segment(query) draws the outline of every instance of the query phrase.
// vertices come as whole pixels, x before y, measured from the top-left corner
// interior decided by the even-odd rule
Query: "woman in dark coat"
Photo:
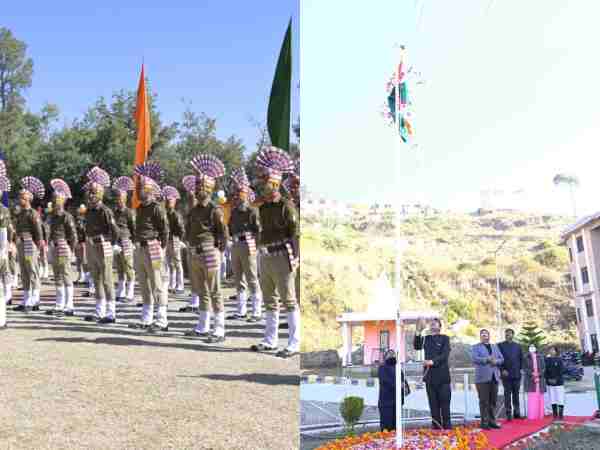
[[[382,431],[387,430],[396,430],[396,368],[397,362],[394,350],[389,350],[386,354],[384,363],[378,368],[379,390],[379,397],[378,406],[380,413],[380,426]],[[404,404],[404,389],[402,389],[401,395],[402,403],[402,407]],[[403,372],[401,375],[402,386],[405,385]]]
[[[550,401],[552,406],[553,418],[563,420],[564,400],[565,399],[563,373],[563,363],[557,347],[554,346],[550,348],[550,355],[545,362],[545,373],[544,373],[550,396]]]

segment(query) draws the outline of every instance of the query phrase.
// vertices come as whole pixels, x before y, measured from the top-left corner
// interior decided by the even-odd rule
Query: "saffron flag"
[[[142,64],[141,74],[138,87],[137,96],[136,109],[134,115],[137,127],[137,139],[135,152],[134,165],[142,164],[146,161],[151,145],[151,135],[150,118],[145,81],[144,65]],[[133,208],[138,208],[140,204],[137,194],[136,188],[133,195],[132,204]],[[137,175],[134,175],[134,179],[137,188]]]
[[[272,145],[289,152],[290,141],[291,90],[292,58],[291,47],[291,27],[292,23],[291,18],[288,26],[280,52],[271,91],[268,108],[267,123],[268,130]]]

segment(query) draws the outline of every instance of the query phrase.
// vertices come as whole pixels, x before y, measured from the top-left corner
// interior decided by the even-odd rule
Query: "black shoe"
[[[489,424],[489,428],[492,429],[501,429],[502,427],[498,424],[494,422],[493,422]]]
[[[98,324],[112,324],[116,323],[116,319],[114,318],[105,317],[98,320]]]
[[[251,350],[255,352],[270,352],[278,350],[277,347],[272,347],[267,345],[263,343],[259,343],[251,346],[250,349]]]
[[[24,305],[18,305],[13,308],[13,311],[24,311],[25,307]]]
[[[225,336],[222,336],[210,335],[206,340],[205,342],[209,344],[220,343],[226,342],[224,341],[226,340]]]
[[[553,419],[559,418],[558,417],[558,405],[556,404],[552,404],[552,413]]]
[[[75,315],[74,311],[66,311],[65,310],[64,315],[70,317],[74,317]]]
[[[54,315],[55,311],[53,310],[48,310],[44,313],[47,315]]]
[[[124,297],[116,297],[115,300],[117,302],[125,302],[127,299]]]
[[[93,315],[88,315],[84,317],[84,321],[89,322],[98,322],[99,320],[100,319]]]
[[[295,356],[299,354],[299,352],[292,351],[287,349],[284,349],[277,352],[276,356],[283,358],[289,358]]]
[[[90,297],[92,296],[90,292],[89,291],[87,292],[82,293],[82,297]]]
[[[133,329],[138,329],[145,330],[149,328],[150,326],[149,324],[137,323],[131,323],[133,324],[128,324],[128,328]]]
[[[138,302],[140,303],[136,303],[136,304],[137,307],[141,307],[145,304],[142,302]]]
[[[480,425],[480,429],[485,430],[489,430],[491,427],[487,424],[483,424],[483,423]]]
[[[245,320],[247,316],[243,316],[236,314],[234,314],[227,317],[226,316],[226,320]]]
[[[6,304],[7,306],[11,306],[12,304],[12,299],[11,299],[9,300],[8,300]]]
[[[196,329],[192,329],[187,331],[184,333],[184,336],[198,338],[203,338],[211,336],[209,335],[211,334],[207,332],[205,333],[201,333],[195,330]]]
[[[515,414],[513,418],[516,420],[525,420],[525,417],[520,416],[519,414]]]
[[[184,306],[186,307],[182,307],[177,311],[182,312],[190,312],[197,313],[199,309],[197,308],[199,307]]]
[[[168,326],[162,327],[158,325],[154,324],[152,324],[147,327],[147,332],[153,334],[153,333],[162,332],[168,332],[169,330]]]
[[[281,329],[288,329],[288,324],[286,323],[280,323],[278,328]]]
[[[558,419],[562,421],[564,418],[564,405],[558,405]]]
[[[40,306],[38,305],[36,305],[31,308],[33,312],[34,311],[38,311],[40,310]]]

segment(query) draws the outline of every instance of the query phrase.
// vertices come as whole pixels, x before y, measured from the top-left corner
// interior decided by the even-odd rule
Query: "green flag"
[[[291,26],[292,22],[291,18],[289,23],[281,49],[275,73],[269,101],[267,121],[268,131],[273,145],[289,152],[290,136],[291,94],[291,79],[292,67],[291,44]]]

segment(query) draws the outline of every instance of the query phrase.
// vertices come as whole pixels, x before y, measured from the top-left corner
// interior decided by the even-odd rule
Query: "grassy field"
[[[262,339],[264,324],[227,321],[227,341],[220,345],[209,345],[200,340],[184,337],[183,332],[196,324],[196,314],[176,312],[184,303],[173,298],[169,306],[170,331],[154,336],[128,328],[127,324],[140,320],[140,307],[118,304],[118,324],[102,326],[85,322],[80,318],[50,319],[43,312],[26,315],[9,311],[9,330],[1,331],[0,382],[0,449],[149,449],[298,449],[299,409],[298,357],[286,360],[271,355],[251,353],[248,347]],[[93,300],[81,297],[77,288],[75,301],[78,314],[90,314],[93,310]],[[53,287],[45,284],[41,309],[52,308]],[[227,302],[228,315],[234,310],[232,302]],[[224,296],[232,295],[232,289],[225,289]],[[282,330],[282,342],[287,341],[286,333]]]

